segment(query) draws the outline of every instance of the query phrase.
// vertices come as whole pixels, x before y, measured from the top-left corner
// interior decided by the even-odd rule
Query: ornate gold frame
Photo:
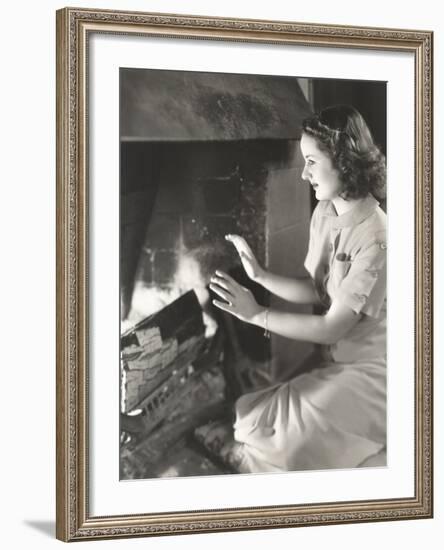
[[[423,518],[432,516],[433,503],[432,486],[432,145],[432,32],[220,18],[65,8],[57,12],[57,519],[57,538],[66,541],[106,538],[286,527],[308,525]],[[88,430],[87,395],[88,361],[87,315],[88,291],[87,264],[88,237],[87,216],[87,129],[86,90],[87,44],[89,33],[103,32],[219,40],[295,44],[336,47],[405,51],[414,53],[416,70],[415,99],[416,188],[415,193],[415,244],[416,248],[415,295],[416,352],[415,363],[415,497],[410,498],[322,504],[172,513],[161,513],[132,516],[91,517],[88,510],[87,436]]]

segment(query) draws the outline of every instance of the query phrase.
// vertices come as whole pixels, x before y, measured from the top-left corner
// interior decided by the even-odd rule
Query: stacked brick
[[[121,407],[123,412],[129,412],[137,407],[151,395],[159,393],[159,388],[166,388],[170,378],[185,369],[188,373],[188,368],[198,356],[203,347],[205,342],[202,312],[194,291],[190,291],[157,313],[143,320],[121,337]]]

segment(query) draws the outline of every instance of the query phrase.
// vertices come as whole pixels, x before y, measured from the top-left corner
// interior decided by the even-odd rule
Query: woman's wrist
[[[265,332],[268,332],[268,321],[269,307],[259,306],[259,310],[258,311],[252,319],[252,324],[264,329]]]

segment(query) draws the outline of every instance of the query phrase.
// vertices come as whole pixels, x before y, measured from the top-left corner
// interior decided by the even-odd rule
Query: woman
[[[245,321],[282,336],[322,344],[324,361],[311,371],[297,376],[288,382],[241,396],[236,403],[235,443],[226,445],[222,453],[241,472],[255,472],[357,467],[384,449],[386,440],[386,217],[376,198],[383,199],[385,188],[385,160],[377,147],[363,118],[353,107],[336,105],[304,121],[300,147],[306,164],[301,177],[313,186],[318,202],[312,217],[308,250],[304,266],[311,277],[299,281],[270,273],[261,267],[244,239],[235,235],[225,237],[236,247],[248,277],[276,295],[291,302],[316,304],[322,308],[322,314],[298,314],[278,311],[258,305],[250,291],[223,272],[217,270],[209,287],[219,296],[213,303],[221,309]]]

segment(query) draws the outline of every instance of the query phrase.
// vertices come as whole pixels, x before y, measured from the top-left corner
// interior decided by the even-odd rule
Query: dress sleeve
[[[359,251],[359,252],[351,262],[350,268],[347,274],[342,281],[338,289],[336,297],[350,308],[357,313],[361,313],[378,318],[386,297],[386,256],[387,248],[385,234],[384,237],[378,239]]]

